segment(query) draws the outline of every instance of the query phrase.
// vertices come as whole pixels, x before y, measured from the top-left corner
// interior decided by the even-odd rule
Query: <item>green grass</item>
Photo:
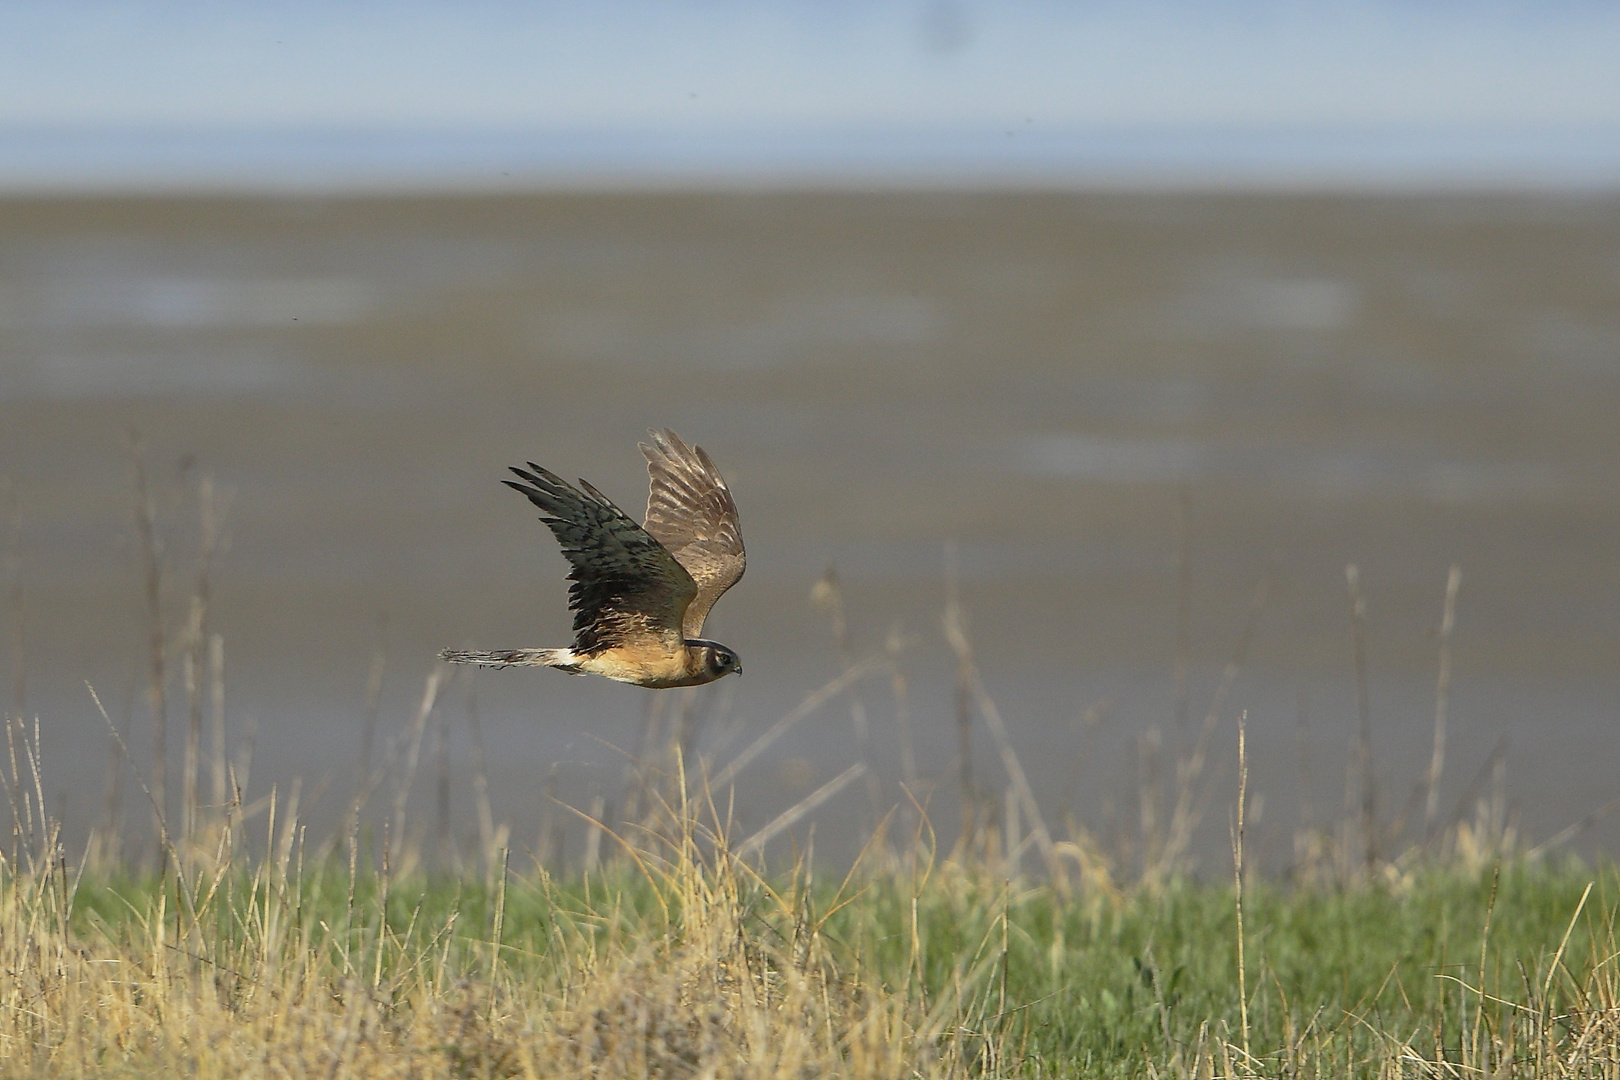
[[[1620,882],[1614,871],[1511,859],[1499,867],[1426,866],[1344,890],[1252,882],[1244,892],[1250,1030],[1243,1033],[1236,966],[1236,906],[1231,885],[1178,880],[1166,888],[1060,894],[1046,884],[1006,881],[981,864],[885,858],[839,882],[798,871],[761,877],[692,819],[678,819],[662,841],[586,880],[514,872],[492,891],[479,882],[423,875],[396,881],[332,855],[297,872],[296,861],[191,862],[186,878],[72,882],[57,869],[24,870],[8,859],[2,880],[10,1019],[0,1023],[0,1066],[8,1075],[229,1074],[256,1064],[330,1075],[689,1075],[812,1076],[1473,1075],[1510,1063],[1512,1075],[1610,1075],[1620,1065],[1613,927]],[[813,1044],[783,1049],[784,1033],[804,1028]],[[329,1049],[350,1030],[347,1056]]]

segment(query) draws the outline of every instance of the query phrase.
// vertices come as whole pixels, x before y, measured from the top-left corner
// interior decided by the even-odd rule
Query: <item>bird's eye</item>
[[[734,664],[735,659],[729,652],[720,652],[717,656],[717,660],[720,665],[724,667],[729,667]]]

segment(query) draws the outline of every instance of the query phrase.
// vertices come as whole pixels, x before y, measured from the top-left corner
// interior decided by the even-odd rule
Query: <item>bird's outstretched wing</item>
[[[608,649],[643,643],[671,651],[680,648],[682,619],[699,590],[693,578],[663,545],[583,479],[578,489],[531,461],[529,470],[511,469],[525,483],[502,481],[520,492],[545,513],[541,520],[550,527],[571,565],[570,609],[574,610],[575,652],[588,655]]]
[[[746,561],[738,512],[731,493],[709,456],[699,447],[691,447],[668,429],[650,432],[654,445],[639,445],[648,462],[650,489],[645,524],[646,530],[675,557],[696,583],[697,595],[686,610],[682,631],[687,639],[699,638],[707,613],[722,594],[743,576]]]

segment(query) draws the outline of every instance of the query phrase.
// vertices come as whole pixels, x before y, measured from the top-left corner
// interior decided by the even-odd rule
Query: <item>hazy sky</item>
[[[1298,153],[1322,155],[1321,133],[1415,132],[1476,139],[1487,132],[1478,160],[1543,168],[1562,155],[1598,177],[1619,171],[1620,93],[1620,4],[1505,2],[1100,2],[924,0],[856,3],[600,0],[591,3],[285,2],[16,0],[0,6],[0,152],[0,178],[67,176],[93,156],[92,173],[142,153],[156,163],[176,153],[133,144],[50,142],[40,132],[359,129],[400,132],[635,132],[721,141],[663,144],[663,155],[724,156],[724,133],[1019,132],[1055,140],[1063,132],[1247,133],[1304,132],[1319,140]],[[1389,150],[1348,144],[1326,149],[1351,165]],[[796,144],[807,160],[839,152],[826,141]],[[1389,152],[1405,161],[1432,152],[1410,141]],[[853,156],[883,157],[884,143],[868,141]],[[241,155],[238,145],[209,151],[217,161]],[[1001,151],[983,142],[966,156],[992,157]],[[1285,157],[1297,151],[1268,147],[1250,155]],[[1063,149],[1024,151],[1061,158]],[[304,149],[312,163],[328,151]]]
[[[1620,122],[1620,5],[1591,3],[1058,2],[754,3],[611,0],[591,3],[243,2],[15,0],[0,7],[0,122],[8,125],[115,124],[254,124],[570,126],[713,125],[989,125],[1030,122],[1061,125],[1526,125]]]

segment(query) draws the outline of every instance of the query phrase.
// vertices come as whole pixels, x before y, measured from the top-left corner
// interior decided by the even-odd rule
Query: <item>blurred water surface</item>
[[[1344,566],[1357,563],[1367,598],[1371,714],[1383,812],[1395,816],[1428,763],[1441,601],[1449,565],[1463,566],[1444,807],[1468,809],[1503,738],[1512,806],[1530,835],[1543,838],[1613,798],[1620,729],[1620,199],[1608,196],[781,193],[406,198],[16,198],[0,203],[0,469],[13,492],[16,586],[0,611],[16,673],[7,703],[41,719],[47,782],[78,835],[104,811],[108,736],[83,684],[93,683],[148,765],[143,606],[126,439],[143,438],[165,547],[167,629],[178,634],[195,581],[196,481],[206,473],[230,499],[207,618],[224,639],[233,746],[253,735],[252,787],[301,778],[314,823],[336,821],[359,759],[373,658],[385,656],[376,752],[403,731],[439,647],[565,644],[565,564],[529,507],[498,484],[506,466],[528,460],[591,481],[639,517],[646,481],[635,443],[649,426],[669,426],[709,449],[732,483],[747,531],[749,574],[715,611],[708,630],[743,655],[748,674],[699,693],[700,742],[722,760],[842,668],[827,615],[809,602],[812,583],[835,564],[857,655],[904,640],[905,705],[930,806],[948,831],[955,818],[953,667],[940,629],[950,540],[978,659],[1044,805],[1112,836],[1135,828],[1139,788],[1198,727],[1262,578],[1268,595],[1221,721],[1217,755],[1228,777],[1232,717],[1248,708],[1267,857],[1286,864],[1292,823],[1339,814],[1356,711]],[[529,847],[548,791],[577,804],[617,797],[648,693],[545,671],[467,672],[442,695],[451,830],[472,829],[473,712],[488,751],[492,798]],[[860,755],[847,698],[805,719],[739,779],[739,814],[757,826]],[[860,685],[884,802],[901,800],[895,690],[884,676]],[[869,813],[859,786],[822,810],[818,851],[847,848]],[[178,656],[171,656],[169,745],[177,762],[185,711]],[[999,804],[1004,781],[983,733],[974,768]],[[1604,818],[1578,843],[1614,852],[1620,827]],[[1225,814],[1212,811],[1204,842],[1218,862]]]

